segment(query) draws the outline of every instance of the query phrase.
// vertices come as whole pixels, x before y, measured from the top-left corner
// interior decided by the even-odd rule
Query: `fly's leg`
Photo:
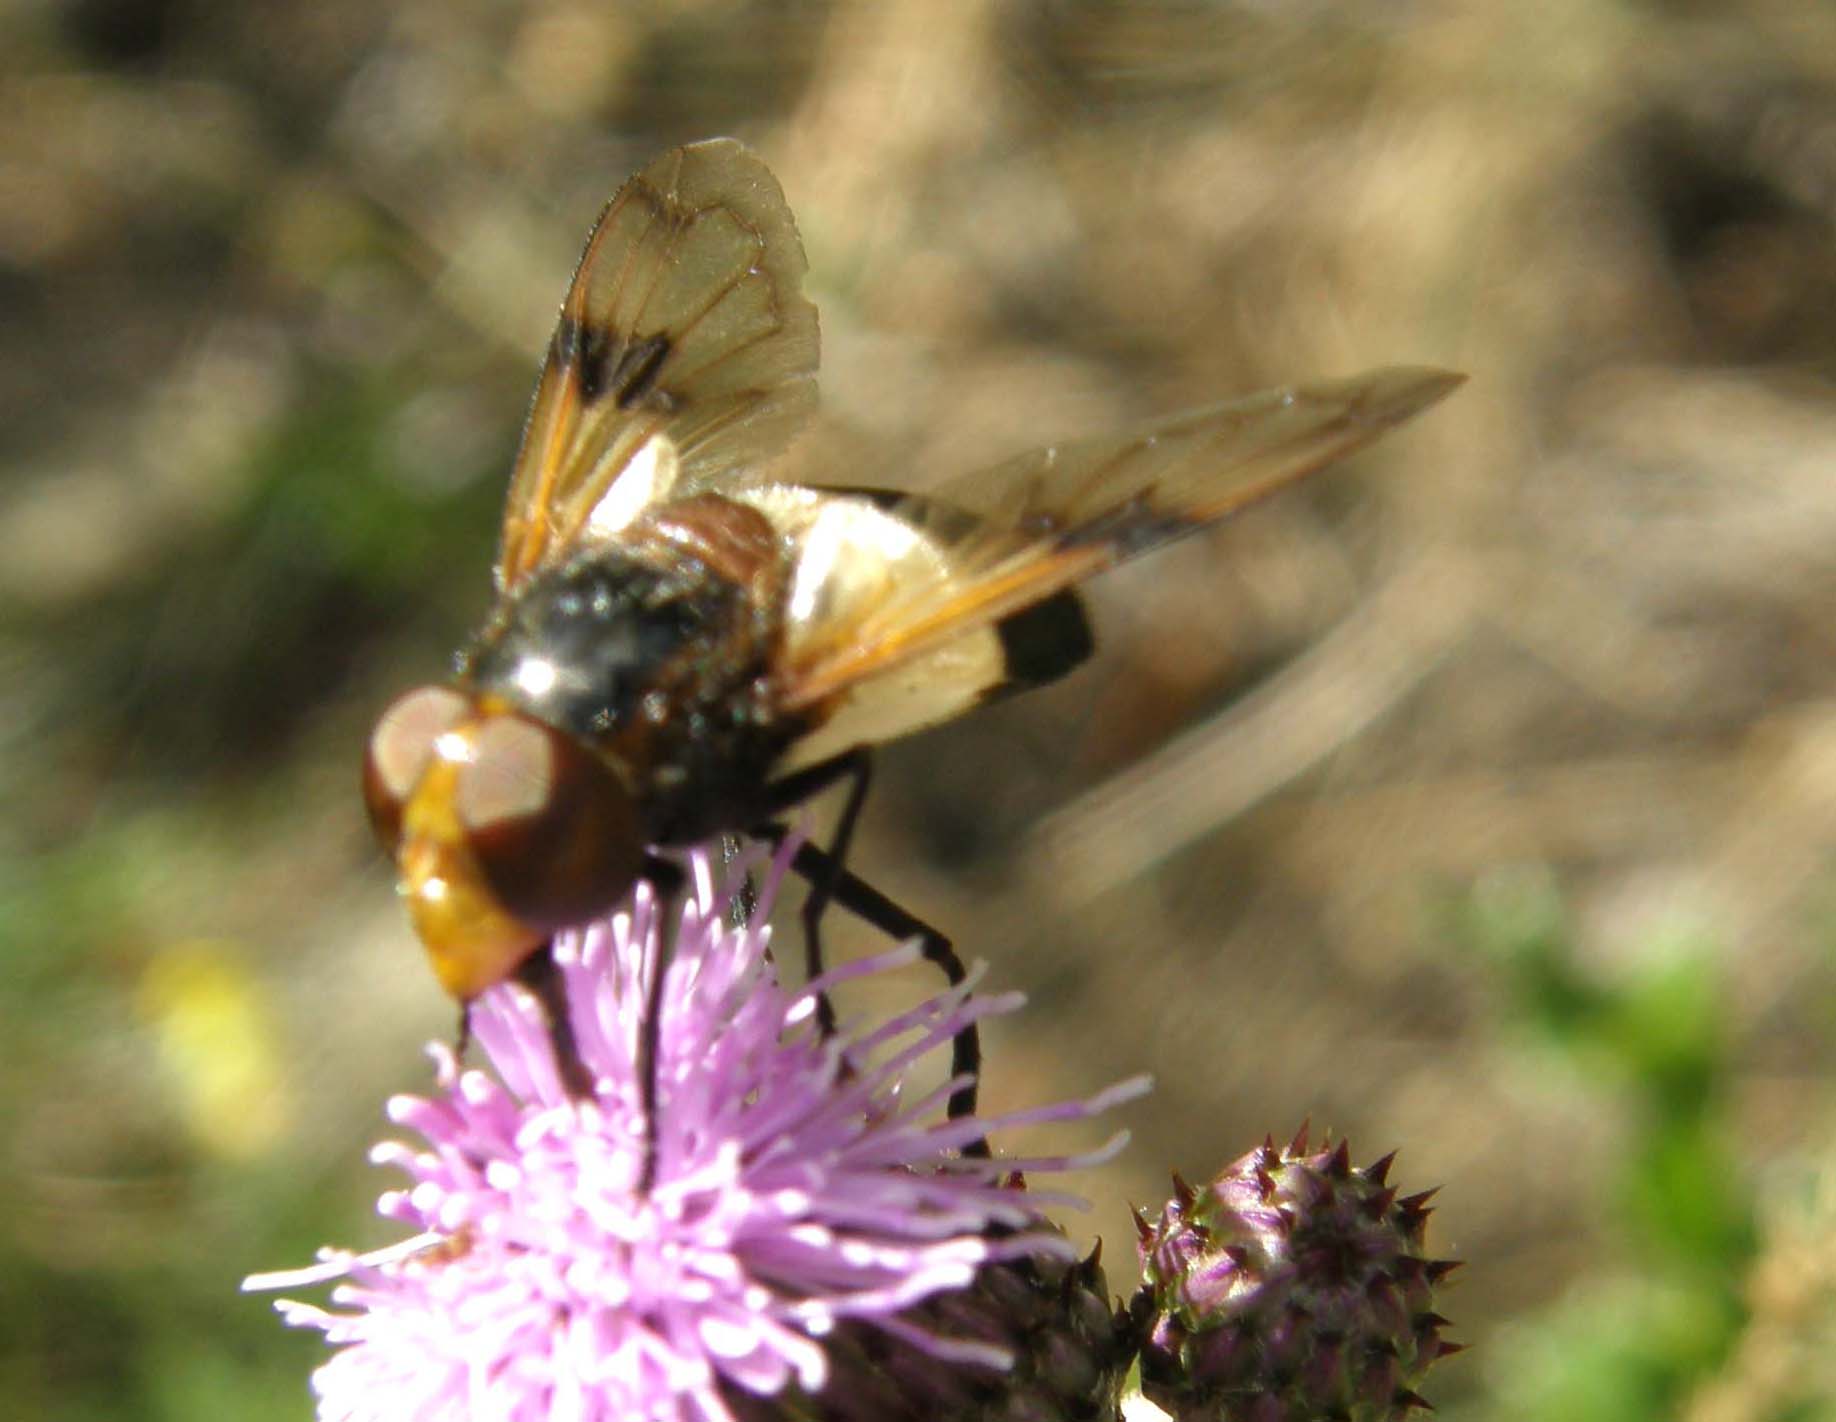
[[[673,945],[668,908],[673,905],[684,884],[684,872],[671,862],[647,855],[641,877],[654,888],[663,918],[658,927],[659,952],[649,974],[639,1036],[638,1067],[643,1118],[646,1124],[645,1151],[639,1183],[640,1192],[647,1192],[656,1179],[659,1108],[659,1068],[660,1019],[664,984]]]
[[[824,971],[819,932],[821,916],[833,902],[894,939],[918,939],[924,958],[938,967],[953,987],[966,981],[966,970],[949,939],[846,868],[845,857],[871,776],[868,751],[861,749],[813,767],[772,787],[779,806],[789,808],[844,777],[853,781],[833,842],[827,850],[807,842],[799,847],[790,866],[811,885],[804,911],[807,971],[812,979]],[[952,1119],[975,1113],[981,1056],[978,1027],[971,1022],[958,1033],[952,1042],[952,1075],[965,1080],[950,1096],[949,1113]],[[754,837],[780,845],[789,833],[786,826],[768,823],[754,828]],[[826,1033],[835,1030],[834,1008],[824,995],[818,998],[818,1024]],[[966,1154],[987,1155],[986,1143],[978,1140],[964,1149]]]
[[[656,1166],[655,1141],[658,1112],[660,1015],[664,980],[670,958],[667,913],[683,886],[684,875],[676,864],[647,855],[640,878],[652,886],[664,917],[659,927],[661,951],[645,985],[645,1000],[640,1020],[637,1067],[643,1115],[648,1131],[640,1188],[647,1189],[654,1181]],[[558,1073],[568,1094],[581,1102],[594,1098],[596,1079],[581,1057],[572,1026],[563,978],[553,957],[552,941],[525,959],[512,977],[534,995],[543,1011]],[[470,1035],[469,1004],[462,1008],[457,1050],[462,1053]]]
[[[514,974],[514,980],[532,993],[542,1008],[558,1073],[565,1090],[576,1100],[591,1100],[595,1091],[595,1078],[580,1056],[569,1013],[564,980],[553,956],[552,941],[525,959]],[[469,1032],[469,1013],[466,1024]]]
[[[821,946],[821,920],[836,891],[836,882],[845,872],[845,859],[871,780],[871,754],[863,746],[794,774],[770,787],[774,813],[802,803],[841,780],[849,781],[847,796],[823,863],[807,869],[801,855],[794,866],[810,885],[802,912],[806,953],[806,977],[812,981],[824,971],[824,957]],[[826,993],[817,997],[817,1023],[824,1036],[832,1035],[837,1027],[834,1008]]]

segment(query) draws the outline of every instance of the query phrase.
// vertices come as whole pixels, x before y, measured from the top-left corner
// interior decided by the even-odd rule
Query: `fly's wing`
[[[808,264],[780,186],[758,157],[734,140],[720,139],[671,150],[628,181],[608,204],[592,232],[567,294],[528,417],[508,496],[496,569],[497,587],[505,591],[586,536],[614,532],[649,503],[731,485],[787,444],[816,404],[817,312],[799,291]]]
[[[930,548],[923,568],[903,567],[899,578],[886,578],[884,554],[821,549],[821,566],[797,572],[807,616],[793,621],[778,685],[778,702],[788,711],[814,711],[860,700],[911,680],[908,671],[981,630],[1003,624],[1102,570],[1222,519],[1289,483],[1361,448],[1450,393],[1465,378],[1430,368],[1391,368],[1344,379],[1271,391],[1178,416],[1142,432],[1039,450],[886,507],[885,514]]]

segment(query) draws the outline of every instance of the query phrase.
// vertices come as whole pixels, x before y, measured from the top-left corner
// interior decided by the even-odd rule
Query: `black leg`
[[[551,1044],[561,1081],[569,1094],[578,1100],[590,1099],[594,1093],[594,1078],[580,1057],[571,1022],[563,979],[553,958],[551,945],[545,945],[524,960],[514,975],[514,980],[529,990],[538,1000],[546,1017]]]
[[[683,886],[684,874],[677,865],[647,854],[641,877],[653,887],[658,899],[660,950],[646,986],[646,998],[640,1023],[638,1071],[646,1133],[644,1162],[638,1185],[646,1193],[654,1182],[657,1163],[656,1151],[658,1126],[658,1062],[662,993],[673,942],[668,914]]]
[[[512,977],[536,997],[544,1012],[559,1075],[568,1093],[580,1101],[593,1098],[596,1082],[580,1056],[570,1018],[563,979],[552,955],[552,945],[545,945],[523,961]],[[657,1060],[663,980],[669,962],[669,938],[663,937],[663,949],[646,986],[646,998],[640,1022],[637,1065],[644,1117],[649,1133],[640,1186],[647,1190],[654,1180],[658,1082]],[[640,878],[651,884],[656,892],[663,936],[669,933],[668,912],[682,889],[683,873],[676,864],[647,855]],[[469,1007],[462,1007],[456,1052],[462,1054],[470,1038]]]
[[[816,900],[819,885],[823,886],[822,907],[832,901],[894,939],[918,938],[924,958],[938,967],[953,987],[966,979],[966,970],[948,938],[848,870],[836,849],[826,851],[808,842],[799,847],[791,867],[812,886],[810,900]],[[967,1077],[966,1083],[951,1094],[948,1110],[952,1119],[973,1114],[976,1108],[981,1057],[978,1027],[973,1022],[956,1035],[952,1045],[952,1076]],[[766,824],[754,829],[753,836],[779,845],[789,832],[782,825]],[[965,1155],[987,1156],[987,1142],[978,1140],[965,1147]],[[812,974],[821,972],[820,948],[813,946]],[[810,924],[806,909],[806,932]]]
[[[862,746],[772,786],[772,795],[779,805],[799,803],[836,781],[847,778],[851,783],[828,850],[821,864],[810,861],[811,867],[795,866],[811,886],[802,911],[806,951],[806,976],[813,980],[825,970],[820,935],[821,920],[836,892],[836,880],[844,871],[847,853],[871,782],[871,753]],[[826,994],[818,994],[817,1021],[825,1036],[833,1033],[837,1024],[834,1009]]]

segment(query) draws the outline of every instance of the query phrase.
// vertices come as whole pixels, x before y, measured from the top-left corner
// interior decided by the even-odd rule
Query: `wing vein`
[[[720,352],[698,366],[679,372],[675,372],[679,381],[702,377],[726,361],[779,334],[781,326],[759,332]]]
[[[687,336],[719,306],[729,295],[738,290],[753,274],[750,270],[733,278],[716,293],[715,297],[699,310],[672,329],[672,335],[679,338]],[[684,378],[700,374],[706,367],[702,366],[675,373]],[[774,325],[764,336],[775,334],[782,326]],[[749,339],[746,345],[754,344],[759,337]],[[744,349],[743,345],[732,350]],[[724,354],[732,354],[731,350]]]

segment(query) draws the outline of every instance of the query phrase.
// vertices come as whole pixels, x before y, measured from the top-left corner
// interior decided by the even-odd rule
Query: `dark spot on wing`
[[[1150,491],[1143,491],[1111,509],[1064,532],[1058,539],[1058,548],[1068,551],[1102,546],[1111,550],[1118,561],[1146,551],[1203,526],[1204,522],[1154,507]]]
[[[656,386],[660,371],[671,350],[669,339],[660,333],[628,342],[601,327],[585,325],[566,315],[558,323],[553,339],[552,359],[572,372],[584,404],[592,404],[610,394],[618,408],[628,410],[648,401],[666,410],[673,406],[673,398]]]
[[[657,388],[657,376],[671,349],[668,338],[659,333],[633,342],[621,351],[612,376],[612,392],[619,409],[631,409],[655,395],[669,407],[671,398]]]
[[[1068,589],[996,622],[1004,660],[1004,680],[992,693],[998,695],[1045,684],[1070,672],[1093,654],[1094,641],[1082,600],[1073,589]]]
[[[558,322],[552,341],[551,357],[557,365],[571,371],[585,403],[594,403],[603,392],[610,341],[605,331],[583,325],[564,314]]]

